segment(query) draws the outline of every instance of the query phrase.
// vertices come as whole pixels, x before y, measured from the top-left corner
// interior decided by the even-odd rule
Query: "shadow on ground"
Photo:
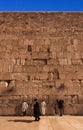
[[[13,120],[7,120],[10,122],[22,122],[27,123],[31,123],[35,120],[22,120],[17,119]]]

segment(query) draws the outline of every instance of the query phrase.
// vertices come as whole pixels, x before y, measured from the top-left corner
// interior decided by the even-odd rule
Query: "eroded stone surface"
[[[26,12],[6,12],[2,13],[1,11],[0,16],[0,115],[8,115],[21,114],[21,104],[24,99],[26,94],[26,100],[28,101],[30,109],[30,114],[32,114],[32,109],[33,101],[34,97],[38,97],[40,103],[42,99],[46,99],[47,104],[47,114],[54,114],[54,109],[55,103],[57,98],[63,98],[65,102],[65,114],[83,114],[83,110],[81,108],[83,104],[83,13],[79,13],[55,12]],[[75,112],[73,111],[75,107]],[[51,107],[50,110],[48,108]]]

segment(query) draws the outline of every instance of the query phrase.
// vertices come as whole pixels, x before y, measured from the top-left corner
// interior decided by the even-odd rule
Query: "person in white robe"
[[[46,114],[46,102],[43,100],[41,103],[41,112],[43,116]]]
[[[22,112],[23,116],[27,116],[26,115],[28,111],[28,104],[25,100],[22,104]]]

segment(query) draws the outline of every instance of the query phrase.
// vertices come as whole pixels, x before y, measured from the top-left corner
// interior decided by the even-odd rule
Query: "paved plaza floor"
[[[34,117],[26,116],[27,117],[15,116],[0,116],[0,130],[83,130],[83,116],[73,116],[65,115],[61,117],[59,116],[47,116],[41,117],[41,120],[39,121],[34,122],[36,121],[34,121]]]

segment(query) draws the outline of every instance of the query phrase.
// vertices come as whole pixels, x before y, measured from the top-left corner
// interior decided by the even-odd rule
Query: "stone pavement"
[[[61,117],[59,116],[49,116],[41,117],[41,119],[39,122],[35,122],[34,120],[34,117],[30,117],[26,116],[28,117],[10,116],[0,116],[0,130],[83,130],[83,117],[81,116],[73,116],[65,115]]]

